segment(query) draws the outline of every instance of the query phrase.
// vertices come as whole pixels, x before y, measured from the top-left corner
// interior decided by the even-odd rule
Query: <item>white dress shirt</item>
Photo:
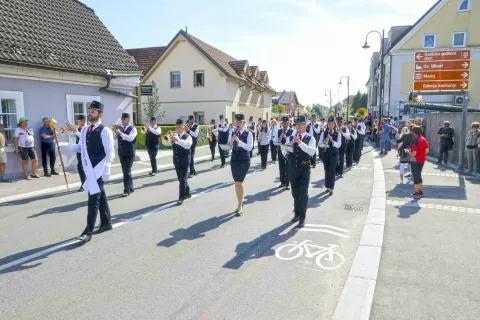
[[[258,138],[260,145],[265,146],[265,145],[269,145],[271,140],[271,130],[266,131],[268,132],[259,132]]]
[[[344,136],[346,140],[350,140],[350,129],[349,131],[348,127],[344,126],[342,127],[341,127],[339,131],[342,135],[343,136]],[[345,131],[344,133],[342,129],[345,129]]]
[[[300,134],[302,139],[301,143],[299,145],[300,149],[306,153],[311,156],[315,155],[316,151],[316,142],[315,138],[306,132],[302,133],[304,134]],[[307,136],[311,136],[310,140],[308,144],[308,145],[303,141]],[[293,136],[290,136],[288,141],[291,142],[297,137]]]
[[[238,142],[238,147],[239,147],[247,151],[252,151],[253,147],[253,136],[252,132],[248,132],[247,144],[246,142],[246,144],[240,140]],[[233,131],[230,132],[229,141],[233,141],[232,140],[235,134],[235,131],[231,130]],[[240,133],[241,136],[245,130],[241,130]]]
[[[285,135],[290,129],[288,126],[287,129],[281,128],[277,128],[277,131],[276,129],[275,134],[273,140],[274,143],[279,144],[281,143],[283,133],[285,132]],[[279,138],[278,134],[279,130],[282,130],[282,133]]]
[[[351,131],[350,129],[350,139],[349,139],[350,141],[353,137],[353,140],[357,140],[357,136],[358,138],[356,130],[353,129],[353,127]]]
[[[178,141],[174,143],[180,146],[185,149],[190,149],[193,143],[192,137],[189,135],[188,134],[187,139],[183,140],[179,138],[184,134],[184,131],[183,131],[179,134],[176,132],[172,135],[178,139]],[[172,141],[170,140],[167,142],[163,142],[163,139],[162,142],[165,146],[172,146]]]
[[[333,131],[329,130],[325,130],[320,137],[320,142],[319,140],[318,146],[322,148],[328,148],[329,146],[329,144],[324,144],[324,142],[328,137],[328,135]],[[333,146],[336,148],[340,148],[341,146],[341,134],[338,134],[337,136],[337,140],[333,142]]]
[[[255,124],[254,127],[252,131],[251,132],[251,133],[256,134],[257,132],[257,127]],[[250,122],[245,126],[249,128],[254,124],[254,122]]]
[[[120,126],[119,131],[120,129],[120,134],[116,134],[120,136],[121,136],[123,140],[130,142],[131,142],[135,139],[137,135],[137,131],[135,127],[132,126],[132,129],[128,135],[122,132],[125,131],[130,127],[130,125],[126,127],[122,126]]]
[[[313,135],[313,132],[317,134],[319,134],[321,130],[322,126],[321,124],[316,122],[317,123],[312,124],[312,130],[311,128],[312,132],[311,135]]]
[[[219,125],[217,125],[214,131],[215,136],[217,136],[218,138],[219,132],[229,132],[229,124],[222,120]]]
[[[104,127],[101,133],[101,138],[105,153],[106,154],[105,159],[105,166],[104,173],[109,173],[111,164],[113,161],[115,155],[114,148],[114,143],[113,134],[110,128]],[[83,130],[90,130],[90,125],[87,125],[82,128],[82,132],[80,134],[80,140],[78,144],[73,145],[69,145],[69,149],[76,152],[81,153],[81,146],[83,134]],[[92,131],[96,129],[102,122],[97,122],[92,129]],[[88,136],[88,131],[87,134]]]
[[[161,132],[161,127],[155,127],[157,128],[151,127],[149,124],[147,127],[148,131],[156,135],[160,135],[162,131]]]
[[[367,134],[366,133],[366,128],[364,123],[359,123],[360,127],[359,131],[358,129],[358,134],[363,135]],[[358,128],[358,125],[355,126]]]
[[[193,138],[197,138],[199,134],[200,129],[200,125],[197,125],[196,129],[195,131],[191,130],[188,132],[190,136],[195,137]],[[195,124],[194,122],[191,126],[193,127]]]

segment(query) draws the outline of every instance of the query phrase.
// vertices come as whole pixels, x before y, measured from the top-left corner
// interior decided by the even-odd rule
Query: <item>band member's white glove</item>
[[[102,175],[102,179],[105,183],[106,182],[110,179],[110,170],[104,170],[104,171]]]

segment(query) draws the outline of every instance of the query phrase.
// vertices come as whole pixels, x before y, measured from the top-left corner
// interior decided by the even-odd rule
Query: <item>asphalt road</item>
[[[0,319],[331,319],[356,252],[368,212],[372,187],[372,154],[365,148],[365,154],[360,165],[337,181],[336,193],[328,198],[323,192],[323,166],[312,169],[307,227],[300,232],[289,222],[292,217],[292,198],[290,192],[278,189],[278,166],[271,164],[266,171],[260,171],[259,156],[253,159],[251,171],[245,182],[246,200],[243,216],[233,216],[236,203],[229,166],[219,170],[219,161],[203,161],[197,165],[198,176],[189,180],[194,196],[179,207],[174,205],[178,195],[178,183],[169,158],[161,159],[161,173],[152,178],[141,172],[149,166],[138,162],[133,169],[142,171],[134,176],[135,193],[126,199],[119,196],[123,189],[121,180],[113,180],[106,188],[115,226],[114,231],[94,236],[91,242],[81,245],[71,240],[83,230],[86,222],[86,194],[55,192],[22,198],[21,192],[43,189],[41,185],[13,184],[2,196],[18,197],[0,205]],[[197,151],[199,157],[206,157],[207,149]],[[118,174],[120,168],[113,168],[112,175]],[[307,257],[307,248],[314,257]]]

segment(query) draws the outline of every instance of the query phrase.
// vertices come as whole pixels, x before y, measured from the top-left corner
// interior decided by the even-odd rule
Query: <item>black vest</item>
[[[253,121],[252,124],[249,126],[247,126],[251,131],[253,138],[254,141],[256,137],[256,135],[254,133],[255,127],[256,129],[256,125]],[[258,131],[257,134],[258,136]]]
[[[351,131],[350,129],[350,139],[351,140],[347,141],[347,146],[349,147],[353,147],[355,145],[355,141],[353,137],[353,130],[354,132],[353,128]],[[357,137],[358,139],[358,135],[357,133]]]
[[[193,140],[192,146],[196,145],[197,143],[197,141],[198,137],[195,137],[191,136],[192,138],[192,142]],[[199,125],[195,123],[191,128],[191,131],[194,132],[195,132],[198,126]]]
[[[119,135],[117,135],[118,143],[118,155],[121,156],[135,156],[136,148],[136,138],[131,142],[126,141]],[[129,135],[132,130],[133,130],[133,126],[129,126],[125,131],[124,134]]]
[[[217,136],[212,132],[215,130],[209,127],[207,130],[207,131],[209,135],[208,136],[208,140],[210,137],[210,131],[211,129],[212,141],[212,142],[216,142],[217,140]]]
[[[320,133],[316,133],[315,129],[318,129],[320,125],[319,123],[315,123],[313,126],[314,128],[313,132],[313,136],[316,140],[318,142],[319,140],[319,136],[320,138],[321,130]]]
[[[228,143],[229,135],[231,133],[227,130],[226,132],[223,132],[219,130],[218,133],[218,143],[224,145]],[[221,128],[222,124],[218,124],[217,127],[219,129]],[[226,127],[228,127],[228,124],[226,123],[223,125]]]
[[[284,129],[282,128],[278,130],[277,135],[277,139],[280,139],[283,133]],[[291,128],[288,128],[285,135],[287,136],[287,138],[292,135],[293,131]],[[282,139],[280,140],[281,144],[285,144],[286,142],[286,140],[284,139]]]
[[[250,152],[238,147],[238,143],[234,142],[233,147],[232,153],[231,160],[236,161],[250,161]],[[246,144],[247,144],[248,140],[248,136],[249,132],[245,130],[244,131],[239,138],[239,140]],[[234,131],[233,134],[236,136],[238,131]]]
[[[91,162],[93,168],[104,159],[106,155],[101,137],[101,132],[104,128],[103,124],[101,124],[93,130],[91,134],[86,133],[86,145],[89,158]],[[85,130],[89,130],[88,126]]]
[[[148,130],[146,134],[146,144],[147,148],[152,149],[158,148],[159,147],[160,135],[157,135]],[[158,128],[153,128],[156,129]]]
[[[341,145],[340,149],[342,150],[346,148],[346,142],[347,142],[345,137],[342,134],[341,139]],[[339,129],[344,133],[346,133],[347,128],[346,127],[343,127]]]
[[[337,154],[339,149],[333,146],[333,143],[329,141],[328,143],[328,147],[324,151],[328,154]],[[330,132],[326,129],[323,134],[323,141],[327,139]],[[339,133],[335,131],[332,136],[333,141],[337,141]]]
[[[310,168],[310,160],[311,156],[300,148],[299,145],[295,143],[293,146],[293,153],[289,153],[289,167],[292,168]],[[312,137],[312,136],[308,135],[304,137],[302,137],[302,141],[306,144],[308,145]]]
[[[183,148],[184,147],[177,145],[179,144],[174,144],[172,145],[173,151],[173,159],[174,165],[189,165],[190,163],[191,152],[191,148],[187,149]],[[189,135],[190,134],[184,133],[183,134],[180,138],[182,140],[187,140],[187,139]]]
[[[75,136],[76,144],[79,144],[80,139],[76,134]],[[81,135],[82,128],[78,128],[77,130]]]
[[[362,128],[360,124],[359,124],[357,128],[357,130],[361,130],[361,128]],[[361,134],[357,132],[357,134],[359,137],[362,136],[364,135],[361,135]]]

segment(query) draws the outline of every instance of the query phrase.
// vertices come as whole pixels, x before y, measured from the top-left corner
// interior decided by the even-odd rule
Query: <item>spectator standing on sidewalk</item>
[[[445,164],[448,164],[448,152],[452,150],[453,150],[453,146],[454,144],[453,140],[454,134],[454,129],[450,127],[450,123],[449,121],[445,121],[443,127],[439,129],[438,133],[437,131],[437,136],[440,137],[439,156],[437,163],[437,164],[441,164],[443,159]]]
[[[52,175],[60,175],[55,170],[55,163],[56,159],[55,148],[55,137],[52,129],[50,125],[50,118],[46,117],[42,119],[43,125],[39,130],[41,142],[42,161],[42,165],[44,170],[44,176],[49,177]],[[51,171],[51,175],[48,170],[48,166],[47,157],[49,158],[49,162]]]
[[[410,145],[413,140],[413,134],[407,127],[403,127],[399,133],[397,133],[396,138],[398,145],[398,149],[400,160],[399,168],[400,180],[401,184],[405,183],[404,181],[405,169],[410,163],[410,153],[409,155]]]
[[[475,175],[479,176],[478,167],[478,150],[477,152],[478,145],[477,141],[479,138],[479,134],[478,130],[480,126],[479,122],[473,122],[471,126],[471,130],[467,134],[465,140],[466,150],[465,150],[468,163],[468,173],[471,175]]]
[[[25,117],[21,117],[19,120],[18,127],[14,133],[14,138],[15,152],[21,156],[22,162],[22,166],[24,174],[26,180],[31,180],[31,178],[40,178],[36,173],[38,162],[36,153],[34,147],[34,134],[33,129],[28,127],[28,119]],[[32,172],[31,177],[28,173],[28,158],[30,158],[32,162]]]
[[[8,182],[8,181],[5,175],[5,167],[7,162],[6,143],[6,137],[4,128],[1,128],[0,126],[0,182]],[[0,113],[0,125],[1,123],[3,127],[2,120],[2,116]]]
[[[423,129],[418,126],[414,126],[412,130],[413,136],[413,140],[410,145],[411,163],[411,167],[412,175],[414,183],[414,191],[415,191],[413,195],[414,199],[419,199],[424,196],[423,191],[423,187],[422,172],[424,164],[426,161],[426,157],[429,152],[428,142],[423,136]]]
[[[388,123],[388,119],[383,119],[382,124],[380,131],[380,146],[381,150],[380,154],[384,154],[385,155],[387,154],[388,146],[389,136],[391,129],[389,124]]]

